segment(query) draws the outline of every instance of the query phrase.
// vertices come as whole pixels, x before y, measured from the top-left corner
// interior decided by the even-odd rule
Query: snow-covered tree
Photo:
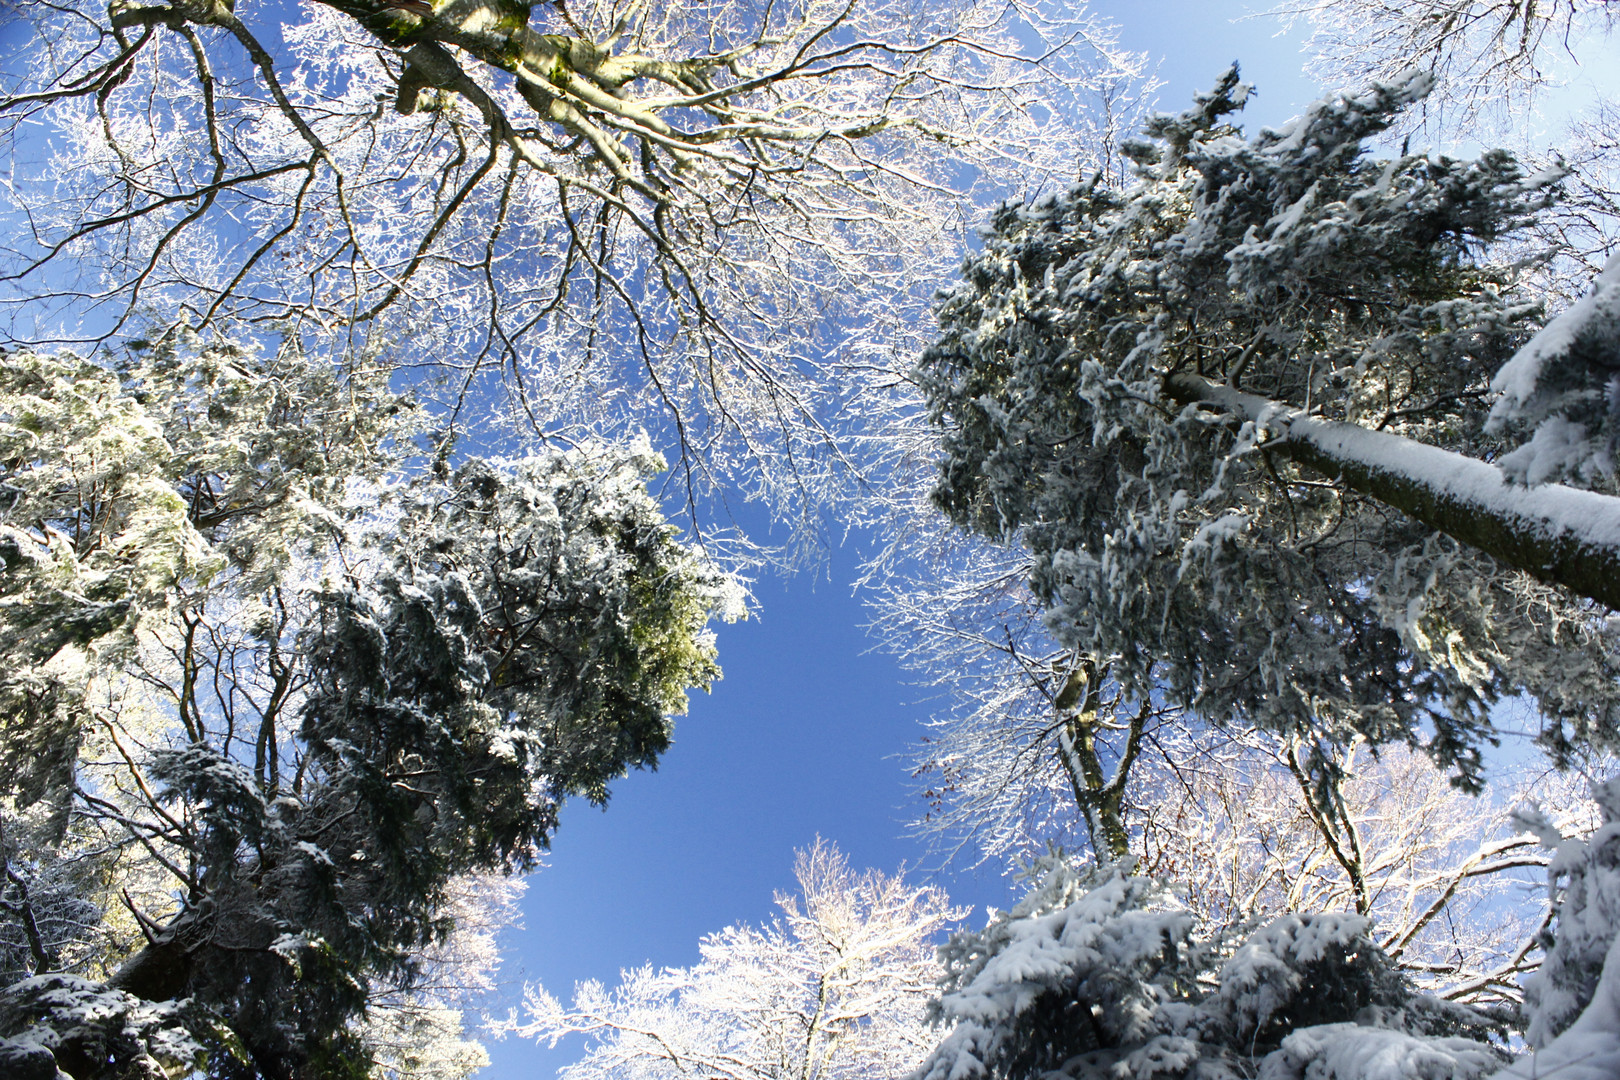
[[[1308,783],[1297,751],[1264,734],[1229,731],[1182,739],[1164,762],[1147,761],[1138,794],[1142,870],[1173,882],[1205,926],[1233,925],[1249,918],[1293,913],[1354,912],[1370,918],[1370,936],[1413,986],[1447,1000],[1510,1008],[1522,1000],[1521,977],[1538,967],[1549,908],[1534,886],[1550,859],[1513,813],[1533,801],[1548,808],[1564,831],[1585,837],[1599,824],[1584,776],[1538,771],[1498,778],[1482,797],[1458,792],[1422,753],[1390,746],[1375,756],[1361,745],[1340,753],[1327,813]]]
[[[1544,203],[1550,177],[1525,177],[1505,153],[1466,162],[1417,154],[1377,161],[1361,145],[1425,91],[1425,78],[1320,102],[1287,126],[1246,140],[1222,118],[1240,108],[1246,92],[1233,71],[1189,113],[1157,118],[1126,150],[1139,164],[1138,182],[1122,192],[1093,184],[997,212],[992,233],[941,306],[943,333],[919,369],[944,441],[938,502],[960,525],[1021,542],[1032,553],[1032,586],[1058,642],[1096,660],[1136,696],[1157,692],[1211,720],[1239,720],[1320,745],[1421,740],[1439,763],[1475,783],[1491,702],[1522,691],[1539,703],[1550,748],[1613,743],[1620,714],[1620,687],[1609,626],[1550,581],[1613,602],[1620,502],[1597,493],[1511,484],[1487,459],[1512,448],[1504,433],[1486,430],[1492,379],[1529,335],[1537,306],[1513,296],[1514,266],[1490,263],[1484,246],[1522,224]],[[1542,370],[1585,362],[1565,350]],[[1330,754],[1317,752],[1312,770],[1331,770]]]
[[[6,897],[4,940],[26,942],[0,1002],[6,1053],[84,1079],[175,1066],[223,1077],[363,1076],[402,1056],[403,1044],[368,1050],[367,1010],[416,994],[421,1033],[452,1030],[430,976],[446,970],[458,879],[532,866],[570,794],[603,802],[613,778],[658,760],[688,690],[717,676],[709,618],[737,611],[739,587],[676,537],[644,485],[661,463],[645,446],[581,448],[496,464],[470,457],[451,469],[442,440],[417,453],[418,412],[374,362],[305,356],[291,345],[270,356],[177,333],[137,351],[117,370],[70,355],[10,352],[0,378],[0,437],[5,483],[0,737],[6,841],[31,837]],[[76,924],[58,918],[62,875],[93,883]]]
[[[463,1080],[490,1063],[485,1047],[467,1032],[464,1017],[468,1011],[482,1012],[496,992],[502,963],[501,936],[509,930],[521,929],[518,907],[528,879],[474,873],[450,880],[446,889],[445,915],[453,927],[448,937],[422,950],[420,970],[408,988],[376,984],[369,1000],[360,1042],[372,1058],[372,1072],[381,1080]]]
[[[1425,756],[1402,747],[1322,747],[1333,758],[1319,788],[1302,782],[1309,757],[1287,739],[1239,726],[1219,726],[1160,699],[1144,711],[1105,679],[1080,694],[1063,695],[1078,657],[1052,640],[1027,584],[1030,554],[962,531],[914,530],[908,547],[922,569],[883,582],[880,631],[936,693],[931,730],[917,750],[915,769],[924,812],[912,824],[942,858],[1016,866],[1055,847],[1073,854],[1131,855],[1144,871],[1176,882],[1189,909],[1210,925],[1287,912],[1357,911],[1372,917],[1375,937],[1415,986],[1456,1001],[1515,1002],[1522,996],[1516,980],[1540,961],[1537,933],[1548,911],[1529,888],[1547,859],[1509,813],[1531,796],[1558,810],[1565,830],[1588,831],[1597,824],[1583,777],[1531,770],[1523,776],[1499,771],[1479,797],[1456,790]]]
[[[1332,87],[1341,87],[1396,80],[1415,67],[1433,74],[1438,83],[1437,92],[1424,108],[1446,124],[1457,127],[1520,117],[1558,80],[1560,63],[1582,54],[1596,59],[1616,21],[1613,6],[1603,0],[1555,0],[1549,3],[1524,3],[1513,0],[1307,0],[1276,9],[1276,14],[1290,21],[1304,18],[1312,28],[1310,73]]]
[[[1562,1080],[1602,1080],[1620,1071],[1620,777],[1595,786],[1592,792],[1602,811],[1602,825],[1587,838],[1569,837],[1543,812],[1531,807],[1520,817],[1554,853],[1547,877],[1556,916],[1544,943],[1548,956],[1540,971],[1526,983],[1527,1038],[1534,1051],[1502,1074],[1505,1078],[1558,1077]]]
[[[1494,1020],[1474,1010],[1413,992],[1369,935],[1368,919],[1348,912],[1287,915],[1244,928],[1203,925],[1163,883],[1119,865],[1100,870],[1050,856],[1031,867],[1032,889],[1011,911],[994,915],[982,931],[959,931],[941,952],[948,972],[936,1014],[948,1033],[917,1075],[920,1080],[1046,1077],[1091,1078],[1260,1076],[1279,1079],[1388,1080],[1417,1076],[1474,1080],[1505,1061]]]
[[[1066,653],[1037,654],[1038,614],[1030,603],[985,624],[1006,636],[985,636],[976,652],[963,624],[974,605],[1018,595],[1016,575],[1028,556],[1008,550],[995,588],[916,607],[929,632],[920,639],[950,649],[947,688],[976,694],[961,708],[939,714],[917,757],[926,814],[915,824],[942,855],[1016,866],[1054,846],[1072,853],[1129,854],[1143,871],[1176,883],[1189,910],[1210,926],[1286,912],[1354,911],[1371,917],[1374,937],[1415,986],[1453,1000],[1514,1002],[1521,997],[1516,979],[1539,962],[1538,932],[1547,913],[1530,888],[1547,858],[1509,812],[1532,797],[1557,810],[1562,828],[1583,834],[1597,825],[1581,776],[1556,774],[1499,775],[1481,796],[1458,791],[1423,754],[1402,747],[1334,749],[1331,773],[1316,787],[1305,774],[1308,761],[1298,745],[1264,732],[1209,724],[1192,713],[1160,704],[1148,712],[1103,701],[1066,712],[1054,706]]]
[[[1507,0],[1310,0],[1278,6],[1273,12],[1290,25],[1303,18],[1313,29],[1307,44],[1307,73],[1329,87],[1342,88],[1395,80],[1414,69],[1431,75],[1436,87],[1421,106],[1399,121],[1396,135],[1457,145],[1485,143],[1504,146],[1538,167],[1569,171],[1562,200],[1536,223],[1522,245],[1524,253],[1544,261],[1535,276],[1535,286],[1547,290],[1560,307],[1577,297],[1620,242],[1620,157],[1615,140],[1614,101],[1582,100],[1584,90],[1600,82],[1615,49],[1615,6],[1602,0],[1560,0],[1550,3],[1523,3]]]
[[[912,825],[943,857],[1011,864],[1040,853],[1053,844],[1072,851],[1105,849],[1118,843],[1139,785],[1104,790],[1122,774],[1116,758],[1135,726],[1139,752],[1145,737],[1150,755],[1168,709],[1155,709],[1141,719],[1104,709],[1097,725],[1097,701],[1059,699],[1076,656],[1053,641],[1042,625],[1040,606],[1026,587],[1030,560],[1025,552],[953,530],[938,529],[908,552],[921,569],[883,579],[876,597],[878,633],[931,692],[925,701],[935,710],[913,760],[922,814]]]
[[[109,930],[94,898],[106,891],[95,864],[66,855],[54,841],[63,822],[46,807],[35,806],[0,817],[0,828],[4,828],[4,880],[0,884],[0,985],[6,986],[40,971],[65,971],[76,975],[95,970],[99,959],[105,954]]]
[[[820,840],[797,857],[798,895],[776,897],[783,914],[767,927],[731,926],[702,940],[700,961],[691,967],[625,971],[621,985],[610,991],[594,981],[579,986],[568,1008],[537,985],[526,992],[525,1018],[507,1025],[514,1034],[551,1041],[582,1033],[591,1041],[580,1059],[559,1072],[565,1080],[653,1080],[697,1075],[735,1080],[851,1080],[904,1076],[924,1058],[937,1039],[928,1022],[928,1006],[941,973],[934,951],[939,933],[967,913],[952,907],[941,889],[909,885],[900,875],[853,871],[835,846]]]
[[[1083,150],[1113,143],[1088,137],[1083,97],[1140,82],[1141,59],[1119,50],[1106,26],[1064,6],[967,0],[796,0],[792,3],[472,0],[323,0],[295,5],[78,0],[27,7],[0,85],[0,134],[13,168],[2,198],[6,218],[30,222],[0,268],[1,341],[116,340],[162,309],[197,327],[254,333],[271,319],[308,338],[369,338],[392,359],[435,368],[447,424],[478,428],[491,414],[558,444],[648,428],[680,459],[693,501],[716,476],[792,501],[812,499],[845,452],[830,430],[874,364],[899,370],[925,331],[930,292],[958,257],[972,201],[1030,189],[1070,174]]]
[[[1426,903],[1414,891],[1380,917],[1366,873],[1380,858],[1356,847],[1384,827],[1351,806],[1358,770],[1343,755],[1355,743],[1411,743],[1472,786],[1494,702],[1524,693],[1540,712],[1543,742],[1558,755],[1616,746],[1617,696],[1611,622],[1583,596],[1614,606],[1617,504],[1609,495],[1546,483],[1561,476],[1612,491],[1613,281],[1606,270],[1588,298],[1535,334],[1539,305],[1514,291],[1526,267],[1493,258],[1494,245],[1533,218],[1559,174],[1525,176],[1504,153],[1465,162],[1419,155],[1372,159],[1362,145],[1428,89],[1423,75],[1324,101],[1287,126],[1247,140],[1222,118],[1243,104],[1235,70],[1191,112],[1157,118],[1127,152],[1138,164],[1137,184],[1122,191],[1088,183],[1027,206],[1007,206],[942,307],[943,334],[921,367],[946,451],[936,500],[958,523],[1027,551],[1032,593],[1071,672],[1108,672],[1124,695],[1180,707],[1198,722],[1273,733],[1324,867],[1337,862],[1345,881],[1298,905],[1349,908],[1275,918],[1239,949],[1222,937],[1247,904],[1200,919],[1151,880],[1115,864],[1079,877],[1059,875],[981,937],[963,937],[941,1015],[956,1026],[923,1075],[1064,1075],[1479,1076],[1500,1064],[1485,1015],[1416,995],[1392,961],[1412,946],[1433,903],[1497,857],[1533,863],[1528,836],[1452,838],[1482,846],[1426,873],[1419,858],[1391,879],[1440,886]],[[1614,1047],[1587,1039],[1613,1026],[1604,962],[1615,929],[1574,880],[1567,851],[1550,864],[1568,882],[1539,946],[1583,950],[1580,975],[1551,958],[1536,987],[1563,986],[1569,1038],[1514,1074],[1576,1066],[1576,1045],[1606,1073]],[[1241,821],[1266,802],[1263,774],[1217,762]],[[1397,812],[1383,839],[1391,852],[1424,847],[1423,829]],[[1475,976],[1504,988],[1530,950],[1509,946],[1505,962]],[[1192,850],[1190,887],[1209,901],[1211,861]],[[1605,851],[1607,826],[1569,850]],[[1290,882],[1310,891],[1325,880],[1309,872]],[[1266,889],[1262,859],[1243,882]],[[1184,806],[1195,833],[1207,806]],[[1310,942],[1288,957],[1273,945]]]

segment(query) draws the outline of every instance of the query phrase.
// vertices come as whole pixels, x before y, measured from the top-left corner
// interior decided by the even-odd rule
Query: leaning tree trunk
[[[1246,418],[1264,430],[1263,449],[1286,456],[1406,514],[1410,518],[1488,554],[1502,564],[1615,609],[1620,609],[1620,499],[1551,483],[1530,487],[1508,483],[1495,465],[1386,432],[1312,417],[1303,409],[1233,389],[1192,374],[1176,374],[1165,380],[1165,392],[1180,403],[1204,403]]]

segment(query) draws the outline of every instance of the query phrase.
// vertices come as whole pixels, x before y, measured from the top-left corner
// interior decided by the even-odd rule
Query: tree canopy
[[[1551,488],[1513,489],[1484,461],[1511,450],[1506,432],[1487,424],[1492,379],[1530,335],[1540,305],[1515,291],[1517,266],[1492,259],[1490,248],[1544,205],[1557,174],[1525,175],[1505,152],[1465,161],[1416,153],[1381,161],[1362,147],[1428,89],[1425,76],[1323,101],[1284,128],[1245,139],[1223,118],[1241,108],[1247,92],[1234,69],[1188,113],[1157,118],[1125,151],[1137,164],[1139,182],[1121,191],[1094,183],[997,213],[984,253],[973,256],[941,307],[942,335],[920,367],[945,454],[936,502],[961,525],[1022,542],[1032,555],[1031,581],[1055,635],[1143,694],[1156,690],[1212,719],[1239,719],[1317,740],[1421,741],[1465,783],[1475,784],[1492,701],[1527,692],[1541,705],[1548,746],[1612,745],[1618,715],[1613,647],[1605,624],[1562,590],[1535,582],[1548,566],[1481,543],[1474,534],[1379,485],[1408,478],[1431,499],[1465,485],[1425,457],[1435,446],[1475,460],[1503,496],[1529,505]],[[1541,523],[1469,504],[1486,529],[1539,536]],[[1611,514],[1603,495],[1567,492]]]
[[[313,0],[293,12],[216,0],[56,0],[27,8],[28,43],[0,57],[1,217],[15,227],[0,267],[0,1071],[25,1076],[460,1077],[476,1065],[454,986],[493,951],[478,932],[549,843],[566,798],[605,803],[617,777],[658,764],[689,691],[719,677],[711,620],[740,615],[750,538],[712,533],[711,502],[759,499],[801,539],[828,509],[882,532],[880,624],[955,700],[922,765],[937,827],[997,858],[1032,855],[1027,898],[929,958],[925,938],[956,916],[944,897],[809,851],[780,925],[711,936],[696,967],[632,973],[613,995],[587,983],[568,1008],[536,989],[522,1034],[596,1039],[574,1075],[832,1076],[921,1068],[916,1077],[1478,1077],[1504,1064],[1521,1033],[1551,1069],[1613,1070],[1620,973],[1613,894],[1614,783],[1561,807],[1475,810],[1504,702],[1524,698],[1556,763],[1620,750],[1620,488],[1620,259],[1555,320],[1544,303],[1613,228],[1592,160],[1529,167],[1502,150],[1463,160],[1394,146],[1429,101],[1479,118],[1496,79],[1534,90],[1546,41],[1611,25],[1594,4],[1410,4],[1362,35],[1372,79],[1251,136],[1232,122],[1250,95],[1234,67],[1186,113],[1157,116],[1114,149],[1152,83],[1100,22],[1023,0],[648,4],[640,0]],[[1450,921],[1499,902],[1521,869],[1547,872],[1549,903],[1485,936]],[[936,340],[920,319],[978,204],[1008,196],[940,304]],[[1574,219],[1547,215],[1571,188],[1587,221],[1561,270],[1533,246]],[[1342,29],[1376,0],[1314,0],[1303,9]],[[672,490],[653,494],[659,445],[677,460]],[[938,1040],[927,1034],[921,996],[936,976]]]
[[[649,429],[667,438],[693,503],[722,480],[786,504],[811,502],[849,455],[832,431],[873,363],[892,370],[925,328],[929,293],[957,258],[971,204],[1035,187],[1109,146],[1111,134],[1088,145],[1083,97],[1109,94],[1116,109],[1138,96],[1141,64],[1097,22],[1030,4],[874,2],[696,3],[350,2],[236,9],[231,3],[75,2],[27,7],[22,47],[0,60],[0,137],[15,167],[2,212],[26,226],[0,261],[0,341],[85,344],[150,332],[153,316],[243,340],[276,329],[312,344],[364,338],[392,362],[430,367],[439,423],[564,442]]]
[[[345,369],[289,351],[267,356],[176,335],[139,350],[117,371],[70,355],[8,354],[0,408],[5,446],[5,712],[8,914],[29,929],[27,952],[11,953],[0,1032],[11,1058],[82,1078],[128,1075],[142,1067],[202,1068],[214,1076],[369,1076],[363,1017],[372,997],[416,983],[427,952],[453,929],[447,891],[464,874],[525,870],[550,840],[560,802],[572,794],[605,803],[613,778],[657,763],[688,690],[718,677],[709,619],[739,612],[740,587],[676,537],[644,483],[663,463],[645,447],[585,447],[502,463],[416,454],[417,409],[388,388],[385,371],[360,360]],[[74,888],[100,912],[64,908],[62,891]]]

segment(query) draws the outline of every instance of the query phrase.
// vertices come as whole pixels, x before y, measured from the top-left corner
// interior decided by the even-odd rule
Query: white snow
[[[1591,293],[1573,305],[1541,330],[1504,365],[1492,380],[1491,390],[1501,396],[1493,406],[1487,425],[1491,431],[1520,416],[1535,396],[1547,365],[1561,357],[1584,329],[1602,319],[1620,322],[1620,251],[1607,262]]]
[[[1495,465],[1398,436],[1348,423],[1317,419],[1298,409],[1185,374],[1174,377],[1194,397],[1246,415],[1275,439],[1308,442],[1336,461],[1364,467],[1415,484],[1439,500],[1467,507],[1518,526],[1525,533],[1549,542],[1602,550],[1620,550],[1620,499],[1556,484],[1528,488],[1508,482]],[[1610,265],[1620,279],[1620,259]]]
[[[1296,227],[1303,218],[1317,194],[1321,182],[1311,184],[1305,193],[1281,214],[1271,221],[1270,236],[1273,240],[1279,239]]]
[[[1592,1000],[1572,1025],[1541,1050],[1533,1052],[1493,1075],[1490,1080],[1615,1080],[1620,1077],[1620,935],[1617,935],[1607,954],[1602,974]]]
[[[1258,1080],[1473,1080],[1500,1062],[1483,1044],[1460,1038],[1416,1037],[1398,1031],[1368,1027],[1351,1022],[1300,1028],[1284,1039],[1281,1048],[1264,1058]]]
[[[1593,472],[1607,474],[1613,472],[1613,461],[1601,441],[1588,437],[1586,425],[1555,415],[1542,422],[1536,429],[1530,441],[1499,459],[1497,465],[1510,482],[1531,486],[1538,486],[1565,474],[1592,476]]]
[[[1203,524],[1184,547],[1179,574],[1184,575],[1197,557],[1202,554],[1218,556],[1225,545],[1241,535],[1251,521],[1251,515],[1233,512],[1229,512]]]
[[[1350,913],[1322,913],[1303,915],[1290,913],[1277,917],[1255,932],[1221,968],[1219,996],[1230,1016],[1241,1017],[1248,1026],[1259,1028],[1297,996],[1301,983],[1300,968],[1321,960],[1331,950],[1352,946],[1369,928],[1369,919]]]

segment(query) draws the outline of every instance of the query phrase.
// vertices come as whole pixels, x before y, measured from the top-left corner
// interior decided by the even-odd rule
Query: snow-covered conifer
[[[1602,810],[1602,825],[1587,838],[1565,837],[1544,811],[1532,805],[1521,812],[1521,821],[1555,852],[1547,870],[1554,912],[1542,942],[1547,956],[1539,971],[1526,981],[1527,1040],[1533,1050],[1500,1074],[1501,1080],[1555,1077],[1565,1080],[1605,1080],[1620,1073],[1620,777],[1593,786],[1593,795]]]
[[[603,803],[614,778],[658,760],[689,690],[718,676],[710,618],[738,613],[741,587],[678,538],[645,485],[662,463],[645,445],[580,447],[497,464],[469,457],[451,471],[443,441],[419,454],[420,417],[375,363],[302,355],[294,340],[271,356],[177,332],[135,352],[117,369],[69,355],[12,352],[0,373],[0,464],[8,500],[0,512],[0,644],[7,665],[0,673],[0,832],[8,877],[0,892],[0,1040],[16,1061],[88,1079],[150,1068],[204,1069],[210,1076],[366,1076],[414,1061],[450,1073],[476,1060],[477,1046],[461,1044],[453,992],[432,980],[445,971],[467,876],[528,869],[549,840],[561,801],[576,794]],[[60,894],[67,878],[86,886],[75,909]]]
[[[1616,449],[1620,442],[1620,257],[1617,253],[1597,279],[1590,294],[1559,315],[1514,356],[1493,378],[1491,388],[1496,397],[1487,425],[1495,429],[1516,428],[1530,432],[1528,441],[1501,458],[1498,464],[1512,480],[1533,485],[1570,476],[1580,485],[1616,491]]]
[[[1006,205],[940,310],[943,332],[919,368],[943,440],[938,502],[960,524],[1028,546],[1033,589],[1059,642],[1105,664],[1129,690],[1158,693],[1213,720],[1237,719],[1323,743],[1422,741],[1438,762],[1475,784],[1492,701],[1522,691],[1539,702],[1550,748],[1611,741],[1620,719],[1620,691],[1610,632],[1577,601],[1515,568],[1601,596],[1615,575],[1599,571],[1620,547],[1587,542],[1620,512],[1600,495],[1543,487],[1546,518],[1521,517],[1515,490],[1483,459],[1508,448],[1485,428],[1492,378],[1531,333],[1538,305],[1513,294],[1514,267],[1490,262],[1487,246],[1525,223],[1547,200],[1547,178],[1525,176],[1508,155],[1492,151],[1471,162],[1414,153],[1379,161],[1362,146],[1428,90],[1425,76],[1321,101],[1284,127],[1246,138],[1224,118],[1240,109],[1248,92],[1233,70],[1188,113],[1159,117],[1125,150],[1138,164],[1137,182],[1121,190],[1089,182],[1028,205]]]
[[[1010,911],[995,915],[982,931],[959,931],[941,951],[948,970],[936,1016],[949,1032],[916,1077],[925,1080],[1154,1077],[1211,1079],[1258,1075],[1274,1080],[1320,1077],[1336,1080],[1400,1080],[1419,1075],[1440,1080],[1475,1080],[1505,1061],[1494,1021],[1482,1013],[1415,993],[1369,936],[1370,922],[1358,914],[1287,914],[1246,927],[1202,925],[1166,884],[1117,864],[1101,869],[1051,855],[1032,865],[1032,891]]]

